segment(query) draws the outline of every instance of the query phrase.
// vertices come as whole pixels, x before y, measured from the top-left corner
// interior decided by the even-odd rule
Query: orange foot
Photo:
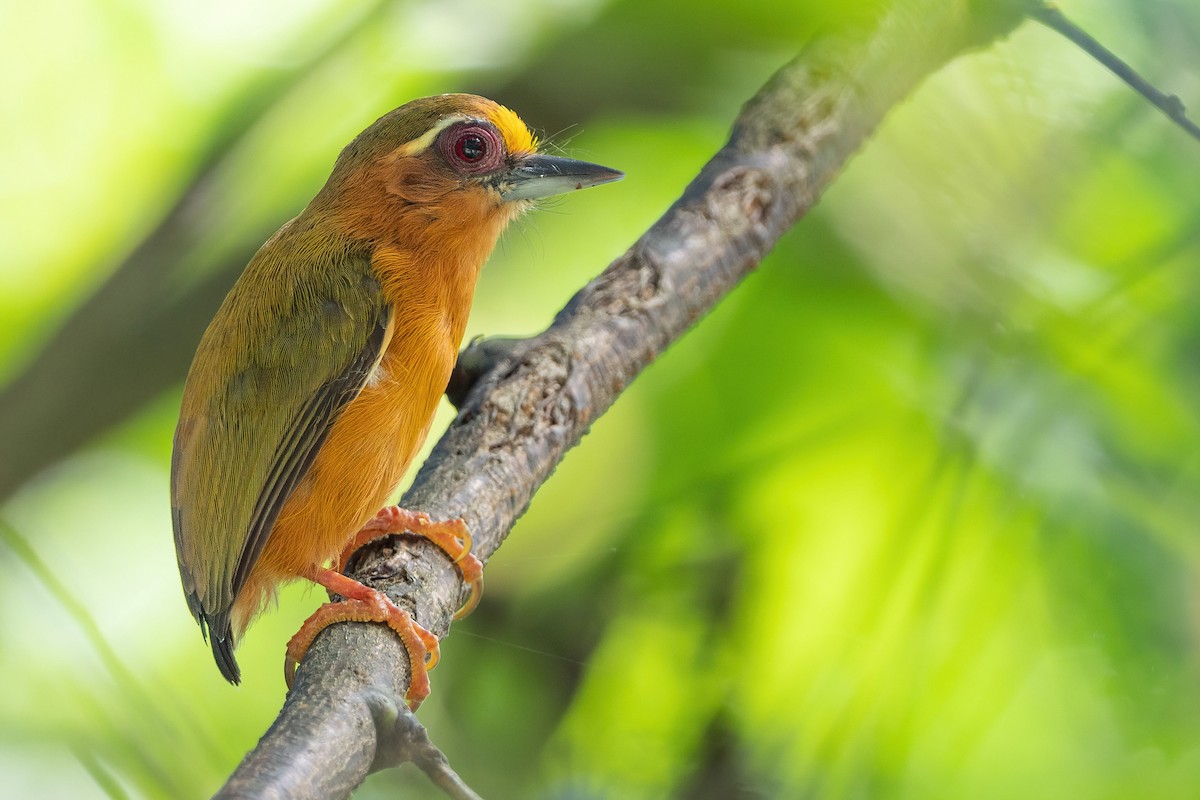
[[[304,576],[346,599],[324,604],[307,620],[288,643],[285,664],[285,678],[288,688],[292,687],[296,670],[303,656],[319,632],[331,624],[344,621],[383,622],[399,635],[410,657],[411,680],[406,699],[414,712],[429,693],[428,670],[437,663],[439,651],[438,640],[434,635],[415,623],[407,611],[397,606],[382,593],[332,570],[313,567]]]
[[[426,538],[443,550],[457,566],[465,582],[470,585],[471,592],[467,600],[454,615],[455,620],[460,619],[470,613],[478,603],[483,590],[482,563],[471,551],[472,539],[466,526],[462,519],[435,521],[423,513],[410,511],[396,506],[386,506],[360,530],[344,549],[338,561],[338,572],[344,572],[345,566],[351,555],[363,545],[389,534],[410,533]]]

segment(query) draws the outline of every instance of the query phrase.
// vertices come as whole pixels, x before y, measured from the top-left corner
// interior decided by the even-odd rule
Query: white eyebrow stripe
[[[448,116],[442,119],[429,130],[419,137],[400,146],[392,153],[392,157],[398,158],[416,155],[426,150],[441,132],[450,126],[461,122],[472,121],[479,122],[477,118],[462,114]]]

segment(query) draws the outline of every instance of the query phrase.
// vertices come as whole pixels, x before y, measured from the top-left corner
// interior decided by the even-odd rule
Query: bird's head
[[[444,219],[450,215],[465,224],[488,223],[497,231],[537,199],[618,180],[624,173],[599,165],[537,152],[537,141],[525,123],[511,110],[490,100],[468,94],[449,94],[414,100],[378,119],[342,151],[329,182],[319,196],[340,210],[344,219],[370,236],[407,218]]]

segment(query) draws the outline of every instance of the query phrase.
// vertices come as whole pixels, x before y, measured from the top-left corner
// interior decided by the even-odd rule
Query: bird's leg
[[[478,603],[483,589],[482,562],[471,552],[472,542],[471,535],[462,519],[433,521],[424,513],[410,511],[396,506],[386,506],[356,534],[343,550],[338,560],[338,571],[343,573],[350,556],[363,545],[389,534],[411,533],[428,539],[446,553],[458,568],[464,581],[470,585],[471,593],[467,600],[454,615],[454,619],[460,619],[470,613]]]
[[[436,664],[439,654],[438,638],[417,624],[406,610],[395,605],[385,594],[330,569],[312,567],[302,576],[345,598],[340,601],[326,603],[310,616],[288,643],[285,661],[285,680],[290,691],[296,670],[304,654],[320,631],[337,621],[384,622],[401,638],[409,655],[411,677],[410,686],[406,699],[414,712],[429,693],[429,680],[427,671]]]

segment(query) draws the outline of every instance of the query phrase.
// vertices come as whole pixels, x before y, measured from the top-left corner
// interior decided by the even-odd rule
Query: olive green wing
[[[284,503],[307,472],[339,414],[367,383],[386,347],[390,332],[390,310],[364,256],[295,267],[273,253],[279,242],[272,240],[254,259],[226,299],[201,341],[186,383],[172,461],[172,516],[179,567],[189,607],[210,640],[217,663],[226,679],[236,683],[240,674],[233,656],[231,610],[265,544]]]

